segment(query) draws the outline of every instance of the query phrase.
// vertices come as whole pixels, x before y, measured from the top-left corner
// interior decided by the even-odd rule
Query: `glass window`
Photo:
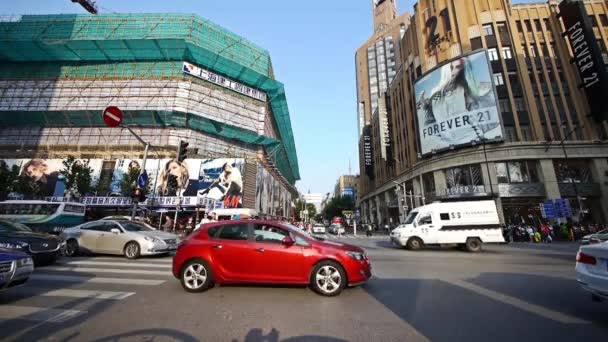
[[[600,14],[599,16],[601,24],[603,25],[601,26],[608,26],[608,18],[606,14]]]
[[[289,232],[283,229],[279,228],[275,226],[264,224],[256,224],[254,228],[254,237],[256,242],[273,243],[281,244],[283,240],[287,236],[289,236]]]
[[[419,220],[418,219],[418,224],[422,225],[423,224],[432,224],[432,218],[430,214],[423,214]]]
[[[218,237],[219,239],[232,240],[248,240],[248,224],[229,224],[222,227]]]
[[[450,220],[450,218],[449,213],[440,213],[440,219],[443,220]]]
[[[126,221],[119,221],[120,224],[126,231],[131,232],[147,231],[151,231],[154,230],[142,224],[136,222]]]
[[[512,55],[511,48],[509,47],[502,47],[502,57],[505,59],[512,59]]]
[[[509,183],[509,181],[507,167],[506,163],[495,163],[496,172],[497,178],[498,183]]]
[[[296,234],[294,234],[295,238],[295,244],[298,246],[307,247],[311,245],[304,239],[298,235]]]
[[[525,20],[525,22],[524,20],[527,32],[531,32],[532,30],[532,28],[530,20]]]
[[[24,225],[19,223],[13,222],[0,222],[0,232],[6,232],[4,233],[13,232],[31,232],[31,229]]]
[[[216,227],[212,227],[208,228],[207,233],[209,237],[214,238],[215,238],[218,231],[220,227],[214,226]]]
[[[99,231],[104,231],[103,225],[104,227],[104,222],[94,222],[92,223],[91,223],[81,227],[82,230]]]
[[[589,18],[591,22],[593,27],[597,27],[598,25],[598,23],[595,16],[593,15],[589,15]]]
[[[491,24],[487,24],[489,25],[484,25],[483,24],[482,29],[484,36],[494,35],[493,29]]]
[[[495,48],[491,48],[487,50],[490,61],[495,61],[499,59],[498,56],[497,49]]]
[[[523,30],[522,26],[521,21],[516,21],[516,25],[518,33],[519,32],[523,32]]]
[[[540,31],[542,30],[541,23],[539,19],[534,19],[534,23],[535,25],[536,31]]]
[[[522,183],[527,182],[527,175],[526,175],[524,167],[521,162],[508,162],[508,170],[510,177],[511,184],[512,183]]]
[[[500,85],[504,85],[504,81],[502,73],[494,73],[493,76],[494,82],[496,86]]]

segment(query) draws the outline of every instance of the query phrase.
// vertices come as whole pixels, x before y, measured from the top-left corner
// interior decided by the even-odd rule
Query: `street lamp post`
[[[558,144],[560,145],[563,151],[564,155],[564,159],[567,163],[568,157],[567,150],[566,150],[564,142],[579,128],[578,125],[574,125],[572,129],[568,132],[564,138],[560,140]],[[581,198],[579,195],[578,190],[575,179],[571,176],[573,187],[579,210],[579,215],[583,216],[583,212]],[[544,152],[547,152],[551,146],[552,140],[546,148]],[[562,122],[562,128],[565,128],[565,124]],[[568,169],[568,175],[570,175],[570,169]],[[583,129],[583,126],[579,127]]]
[[[486,140],[485,136],[482,136],[478,130],[478,126],[472,126],[479,140],[481,141],[483,149],[484,156],[489,183],[491,196],[493,199],[494,195],[493,186],[489,167],[486,149]]]
[[[403,185],[403,197],[403,198],[406,205],[407,207],[407,200],[408,194],[407,196],[405,184],[400,184],[399,182],[395,181],[393,181],[397,186],[399,190],[396,191],[399,191]],[[407,213],[406,211],[404,214],[404,218],[406,217]],[[413,207],[413,199],[412,201],[412,209]]]

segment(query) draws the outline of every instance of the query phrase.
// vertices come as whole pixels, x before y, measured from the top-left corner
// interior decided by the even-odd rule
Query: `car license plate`
[[[169,245],[168,248],[168,250],[175,250],[177,249],[177,245]]]

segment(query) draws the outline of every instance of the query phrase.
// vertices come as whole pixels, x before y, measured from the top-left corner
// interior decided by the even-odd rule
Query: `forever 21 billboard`
[[[600,122],[608,118],[608,108],[605,104],[605,98],[608,93],[608,73],[605,68],[600,48],[592,28],[590,20],[586,12],[584,1],[563,0],[559,5],[560,10],[559,15],[562,19],[565,29],[564,36],[567,36],[573,55],[572,61],[579,74],[581,82],[581,87],[585,93],[591,110],[591,114],[596,121]]]
[[[415,84],[416,110],[419,131],[421,154],[427,154],[466,145],[479,138],[489,141],[499,141],[503,140],[503,134],[500,113],[498,109],[488,58],[485,50],[479,50],[468,55],[462,56],[444,63],[420,78]]]

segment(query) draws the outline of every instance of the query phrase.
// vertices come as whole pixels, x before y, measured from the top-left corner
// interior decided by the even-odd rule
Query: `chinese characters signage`
[[[266,102],[267,97],[266,94],[255,89],[246,86],[242,84],[224,77],[216,74],[207,70],[186,62],[183,62],[183,72],[204,80],[232,90],[242,94],[256,99],[262,101]]]

